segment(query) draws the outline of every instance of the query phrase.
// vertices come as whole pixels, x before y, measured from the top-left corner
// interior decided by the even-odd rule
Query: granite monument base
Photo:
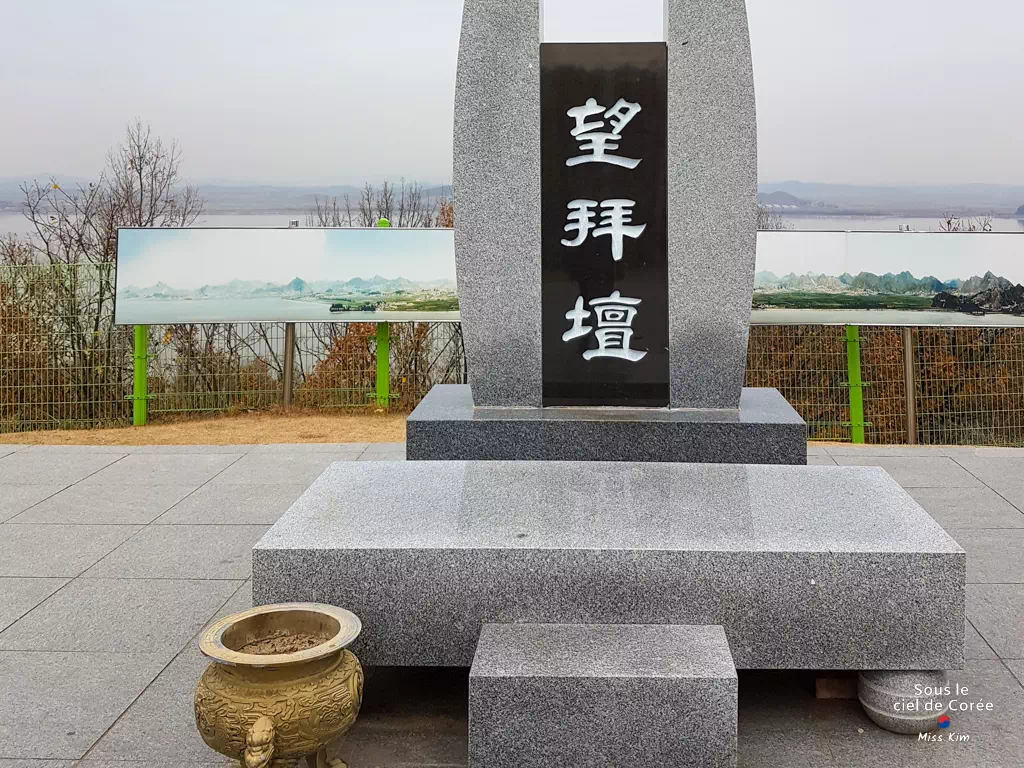
[[[691,768],[734,768],[737,760],[737,675],[722,627],[615,625],[487,624],[483,628],[469,677],[469,768],[549,768],[553,766],[657,768],[684,766]]]
[[[323,602],[346,607],[362,618],[364,630],[352,648],[369,665],[470,666],[484,623],[635,624],[723,625],[738,669],[940,670],[962,667],[964,655],[966,555],[960,547],[887,473],[876,467],[851,467],[603,462],[342,462],[331,465],[253,548],[254,604],[297,601]]]
[[[625,408],[474,408],[469,385],[435,385],[407,419],[407,459],[412,460],[549,460],[777,464],[806,464],[807,425],[776,389],[744,388],[738,410]]]

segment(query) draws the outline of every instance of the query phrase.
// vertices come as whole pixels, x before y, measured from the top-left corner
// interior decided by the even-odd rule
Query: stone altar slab
[[[738,669],[951,669],[963,666],[966,555],[953,539],[881,468],[609,462],[447,462],[336,463],[330,466],[253,549],[254,604],[311,600],[345,606],[361,617],[365,629],[353,649],[366,664],[469,666],[484,623],[594,623],[723,625]]]
[[[408,460],[511,460],[656,461],[770,464],[806,464],[807,425],[775,388],[744,388],[739,410],[706,409],[688,410],[608,408],[474,408],[468,385],[435,385],[406,421],[406,452]]]
[[[756,126],[753,75],[744,0],[666,0],[666,42],[668,51],[667,220],[670,407],[677,408],[738,408],[743,384],[755,262]],[[542,406],[540,59],[541,26],[538,0],[465,0],[455,89],[453,190],[456,207],[455,238],[457,277],[470,384],[477,406]]]
[[[736,766],[738,683],[726,637],[722,627],[613,625],[487,624],[483,628],[469,677],[469,765],[473,768],[546,768],[571,765],[580,768],[686,766],[690,768],[730,768]]]

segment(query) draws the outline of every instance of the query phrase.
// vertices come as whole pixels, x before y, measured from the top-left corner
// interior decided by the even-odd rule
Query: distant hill
[[[91,180],[86,178],[62,174],[45,173],[41,172],[23,177],[19,176],[0,176],[0,200],[13,204],[20,210],[24,196],[21,188],[23,184],[38,181],[42,184],[47,182],[54,177],[61,186],[68,186],[87,185]]]
[[[972,314],[1001,313],[1020,315],[1024,314],[1024,285],[1013,285],[1004,280],[1005,285],[990,284],[990,286],[978,292],[962,292],[958,293],[942,292],[933,297],[932,308],[958,311]],[[998,277],[993,283],[1003,279]]]
[[[361,187],[349,185],[290,186],[282,185],[202,183],[197,185],[206,202],[205,211],[211,214],[240,213],[293,213],[300,214],[313,210],[317,198],[338,197],[340,202],[347,193],[350,199],[354,217],[357,213]],[[44,183],[54,176],[62,186],[71,187],[89,183],[88,179],[58,174],[41,173],[24,177],[0,177],[0,201],[9,201],[20,209],[20,204],[23,199],[21,185],[27,181],[37,180]],[[423,193],[427,198],[434,199],[450,194],[450,185],[422,184]],[[396,189],[395,202],[397,207],[399,193]]]
[[[764,292],[860,293],[878,295],[912,295],[925,296],[934,295],[945,291],[966,294],[971,294],[991,288],[1006,289],[1012,285],[1008,281],[988,273],[983,277],[974,277],[962,284],[960,280],[954,280],[943,282],[932,276],[916,278],[907,270],[898,274],[888,273],[881,275],[865,272],[854,275],[847,273],[837,276],[814,273],[799,275],[792,273],[780,278],[771,272],[762,271],[755,274],[755,289]]]
[[[1016,285],[988,271],[984,276],[974,276],[966,281],[954,280],[943,282],[931,276],[916,278],[908,271],[878,275],[864,271],[855,276],[845,273],[837,277],[814,273],[799,275],[791,273],[780,278],[771,272],[763,271],[755,274],[755,308],[767,306],[791,306],[801,308],[864,308],[939,309],[976,314],[1001,313],[1024,315],[1024,285]]]
[[[898,274],[888,273],[880,276],[870,273],[862,272],[856,276],[845,274],[839,279],[853,290],[860,290],[873,293],[896,294],[934,294],[951,287],[934,277],[928,276],[917,279],[909,271],[904,271]]]
[[[194,290],[176,289],[162,282],[146,287],[128,286],[118,290],[118,299],[224,299],[276,297],[293,298],[322,296],[329,297],[354,297],[391,294],[402,292],[437,291],[454,294],[456,284],[451,280],[417,282],[402,277],[390,279],[375,275],[370,279],[354,278],[347,281],[306,281],[299,277],[280,285],[267,282],[234,280],[219,286],[206,285]]]
[[[784,191],[778,191],[767,193],[758,193],[758,202],[769,205],[776,205],[788,207],[797,207],[809,205],[809,202]]]
[[[1007,290],[1013,287],[1013,283],[1006,279],[995,275],[991,271],[987,271],[983,277],[974,276],[963,283],[957,292],[966,295],[971,295],[995,289],[998,290]]]
[[[783,209],[790,213],[832,215],[852,214],[939,217],[946,213],[963,216],[987,215],[1024,218],[1024,185],[967,184],[925,185],[863,185],[789,181],[759,183],[758,199],[762,204]],[[245,183],[226,183],[219,181],[199,182],[198,187],[207,202],[206,211],[211,214],[240,213],[285,213],[302,214],[312,209],[316,198],[349,196],[354,211],[357,206],[361,187],[356,185],[296,185]],[[64,186],[87,184],[89,179],[57,173],[40,173],[24,176],[0,176],[0,200],[19,205],[23,197],[19,186],[26,181],[34,179],[44,182],[53,176]],[[424,195],[435,199],[450,192],[450,185],[428,183],[423,186]]]
[[[758,187],[760,195],[782,192],[802,200],[818,201],[836,208],[830,213],[879,215],[884,214],[928,217],[951,213],[959,215],[977,215],[1012,216],[1024,198],[1024,185],[964,184],[938,185],[866,185],[832,184],[792,181],[761,183]]]

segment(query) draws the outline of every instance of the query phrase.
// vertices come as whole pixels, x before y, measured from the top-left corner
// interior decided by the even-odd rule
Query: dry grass
[[[200,420],[193,419],[136,427],[108,429],[35,431],[0,435],[0,444],[113,445],[218,445],[292,443],[400,442],[405,440],[405,414],[367,412],[328,414],[301,411],[289,413],[266,412],[226,415]]]

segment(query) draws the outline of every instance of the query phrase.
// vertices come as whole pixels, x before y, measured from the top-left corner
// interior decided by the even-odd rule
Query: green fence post
[[[390,327],[389,322],[380,322],[377,324],[376,371],[376,406],[384,408],[388,407],[390,399],[390,368],[389,364],[390,350]]]
[[[134,325],[134,359],[133,382],[133,426],[144,426],[147,421],[148,375],[148,325]]]
[[[861,375],[861,362],[859,328],[853,325],[847,325],[846,330],[850,415],[851,437],[853,443],[860,444],[865,443],[863,397],[863,383]]]

